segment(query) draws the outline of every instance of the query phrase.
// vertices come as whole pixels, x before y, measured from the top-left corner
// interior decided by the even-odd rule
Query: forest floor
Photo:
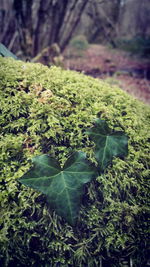
[[[135,97],[148,104],[150,104],[150,60],[137,58],[132,56],[128,53],[120,50],[115,49],[111,49],[105,46],[99,45],[93,45],[89,46],[85,51],[78,51],[72,48],[68,47],[64,53],[64,64],[65,68],[78,71],[96,78],[105,79],[109,81],[110,83],[115,84]]]

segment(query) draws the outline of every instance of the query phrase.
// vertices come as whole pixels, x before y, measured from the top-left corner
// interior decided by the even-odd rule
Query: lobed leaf
[[[126,156],[128,153],[128,138],[125,134],[124,132],[111,132],[105,121],[98,119],[95,122],[95,126],[90,129],[86,132],[95,143],[95,156],[98,162],[101,171],[105,171],[104,170],[112,160],[114,156],[122,157]]]
[[[63,217],[73,226],[76,222],[82,197],[84,184],[91,181],[98,174],[94,167],[89,164],[86,159],[86,154],[82,152],[75,152],[66,162],[62,168],[57,160],[45,154],[33,158],[33,167],[25,174],[18,180],[25,185],[38,190],[46,195],[51,207],[55,209],[58,214]]]

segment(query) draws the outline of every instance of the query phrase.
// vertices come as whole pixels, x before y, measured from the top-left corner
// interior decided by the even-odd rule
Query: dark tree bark
[[[0,25],[1,32],[1,36],[0,41],[8,47],[10,46],[14,52],[18,51],[20,50],[25,57],[32,57],[37,55],[42,49],[55,43],[59,45],[60,49],[63,50],[68,43],[73,34],[73,33],[79,22],[82,14],[85,8],[88,3],[88,0],[36,0],[37,1],[29,0],[9,0],[10,2],[8,6],[6,7],[7,11],[10,10],[5,27],[3,27],[2,23],[3,18],[4,20],[3,10],[1,10]]]
[[[81,18],[81,28],[76,30],[81,34],[86,35],[87,38],[89,42],[97,42],[104,43],[113,42],[114,37],[117,35],[118,31],[118,20],[121,0],[90,0]]]
[[[30,58],[34,57],[44,49],[57,42],[62,52],[63,51],[74,34],[84,34],[90,42],[98,42],[105,43],[112,42],[115,46],[115,38],[132,38],[135,36],[139,35],[145,38],[150,36],[150,18],[149,14],[150,10],[150,0],[140,0],[85,0],[0,0],[0,42],[13,52],[20,58]]]
[[[20,45],[22,51],[24,51],[25,56],[32,56],[32,31],[33,33],[32,26],[32,5],[33,1],[31,0],[25,0],[27,1],[21,0],[14,0],[13,9],[14,7],[15,16],[16,28],[18,32],[19,41]]]
[[[64,22],[65,22],[62,26],[59,33],[58,37],[58,41],[60,45],[61,48],[64,49],[66,45],[67,45],[73,34],[80,20],[81,16],[83,13],[86,6],[88,2],[87,0],[75,0],[75,1],[69,4],[69,9],[67,9],[67,11],[65,15]],[[69,25],[72,25],[72,27],[69,27]]]

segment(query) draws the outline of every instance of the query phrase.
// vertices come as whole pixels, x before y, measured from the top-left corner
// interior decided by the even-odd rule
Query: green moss
[[[7,58],[0,58],[0,97],[1,101],[0,110],[0,126],[1,132],[0,147],[1,151],[0,156],[1,171],[0,190],[0,265],[5,266],[88,266],[100,266],[101,258],[109,266],[120,266],[120,257],[126,257],[131,256],[134,260],[135,266],[147,266],[148,228],[147,218],[149,209],[148,204],[149,151],[150,141],[149,131],[150,119],[150,108],[129,96],[118,88],[100,80],[91,78],[75,72],[67,71],[54,67],[50,68],[37,64],[26,63]],[[19,184],[17,180],[28,170],[31,164],[30,160],[33,156],[43,153],[50,153],[63,163],[73,150],[83,150],[93,162],[93,144],[85,133],[87,127],[91,126],[93,121],[97,116],[107,121],[108,125],[115,130],[124,130],[129,137],[129,150],[128,157],[124,160],[116,158],[104,174],[91,184],[86,187],[86,192],[76,228],[72,228],[52,210],[48,210],[44,197],[35,191]]]

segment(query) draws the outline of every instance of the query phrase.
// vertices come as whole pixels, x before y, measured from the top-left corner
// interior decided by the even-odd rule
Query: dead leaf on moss
[[[34,91],[37,97],[38,96],[39,96],[43,90],[44,89],[41,84],[34,84],[33,87]]]
[[[31,154],[33,154],[37,147],[37,146],[35,143],[33,146],[33,142],[31,138],[29,137],[27,137],[24,142],[24,149],[28,150],[28,152],[29,150]]]
[[[44,91],[40,94],[40,98],[38,98],[38,101],[42,103],[46,103],[48,100],[49,102],[49,100],[53,95],[52,91],[50,89],[45,91]]]

